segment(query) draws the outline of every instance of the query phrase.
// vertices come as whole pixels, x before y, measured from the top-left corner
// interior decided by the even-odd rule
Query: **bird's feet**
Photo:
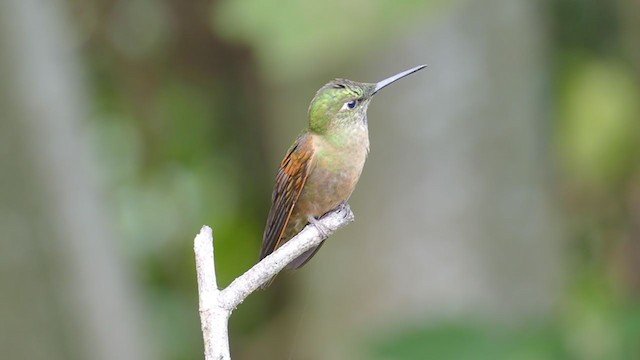
[[[349,204],[345,201],[343,201],[338,205],[337,210],[342,213],[345,218],[348,217],[351,212]]]
[[[312,216],[310,214],[307,218],[308,222],[314,226],[318,231],[322,237],[326,239],[327,238],[329,234],[328,235],[329,230],[316,219]]]

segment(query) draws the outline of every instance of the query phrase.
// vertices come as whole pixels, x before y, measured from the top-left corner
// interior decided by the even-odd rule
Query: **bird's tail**
[[[318,246],[307,251],[295,259],[290,263],[286,267],[286,269],[297,269],[305,265],[319,250],[324,243],[324,241],[318,245]],[[260,290],[265,290],[272,284],[276,277],[276,275],[260,286]]]
[[[274,276],[271,278],[266,282],[260,286],[260,290],[265,290],[272,284],[276,277],[277,276]]]
[[[286,269],[297,269],[303,266],[317,253],[324,243],[324,241],[317,246],[308,250],[304,253],[295,259],[290,263],[286,266]]]

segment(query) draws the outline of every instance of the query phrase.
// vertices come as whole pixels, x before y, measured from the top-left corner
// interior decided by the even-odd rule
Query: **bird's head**
[[[310,131],[319,134],[324,134],[332,130],[344,128],[358,124],[362,124],[366,125],[367,119],[366,111],[373,96],[384,87],[402,78],[426,67],[426,65],[421,65],[395,75],[376,83],[365,83],[357,82],[345,79],[336,79],[331,81],[318,90],[311,103],[308,110],[309,124]]]

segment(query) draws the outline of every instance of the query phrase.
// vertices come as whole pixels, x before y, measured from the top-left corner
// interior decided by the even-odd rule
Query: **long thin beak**
[[[418,71],[426,67],[428,65],[420,65],[392,76],[377,83],[375,88],[372,94],[373,95],[375,94],[383,88],[398,80],[402,78]]]

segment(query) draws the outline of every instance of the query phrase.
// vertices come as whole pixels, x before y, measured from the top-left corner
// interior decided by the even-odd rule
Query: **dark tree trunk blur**
[[[95,177],[96,165],[82,125],[88,114],[77,55],[72,46],[74,37],[71,29],[66,28],[67,20],[66,8],[61,1],[11,0],[0,3],[0,72],[3,80],[0,84],[0,106],[2,110],[1,135],[2,185],[0,189],[0,223],[2,247],[0,259],[3,288],[0,307],[2,322],[0,339],[3,359],[152,359],[134,279],[116,246],[117,242],[105,211],[101,185]]]

